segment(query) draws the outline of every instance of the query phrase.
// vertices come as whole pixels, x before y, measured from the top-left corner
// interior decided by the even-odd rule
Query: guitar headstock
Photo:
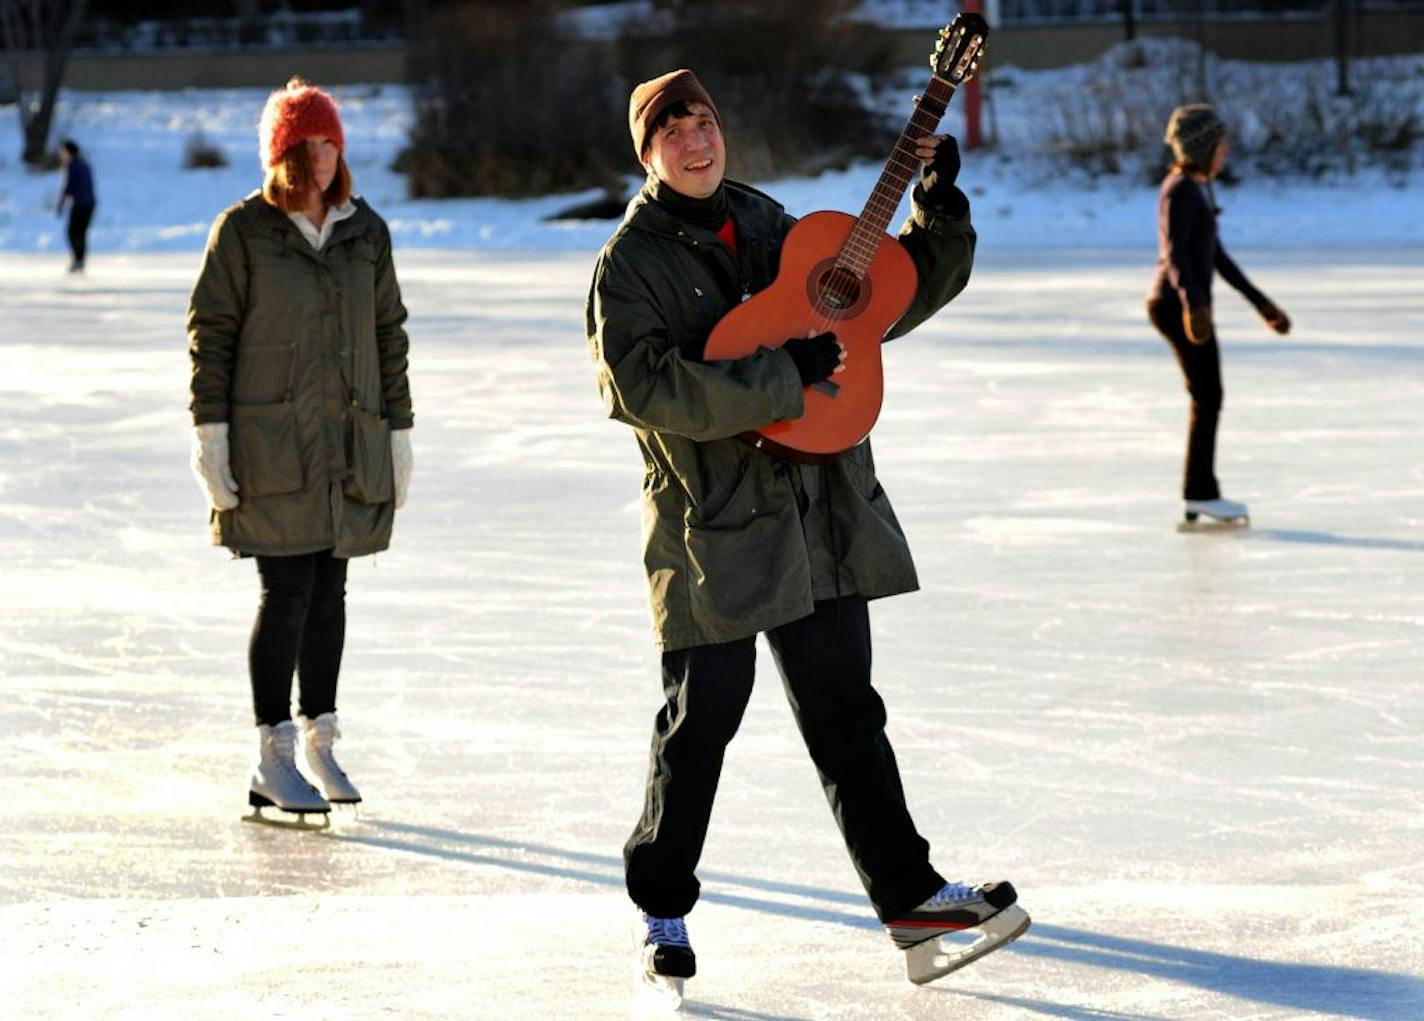
[[[935,76],[957,87],[972,78],[977,71],[989,32],[988,24],[979,13],[966,12],[958,14],[950,24],[940,30],[938,41],[929,63]]]

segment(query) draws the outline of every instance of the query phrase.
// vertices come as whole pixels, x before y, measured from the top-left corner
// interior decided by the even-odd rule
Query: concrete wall
[[[175,51],[139,55],[73,54],[66,68],[65,87],[79,90],[170,90],[191,87],[278,87],[295,73],[324,85],[400,82],[406,80],[404,44],[377,44],[341,50],[312,49],[283,51]],[[20,82],[27,88],[38,88],[40,67],[37,57],[20,62]]]

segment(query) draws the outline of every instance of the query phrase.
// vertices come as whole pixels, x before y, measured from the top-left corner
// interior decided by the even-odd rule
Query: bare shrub
[[[184,169],[208,169],[226,167],[229,162],[223,150],[215,144],[210,142],[202,132],[199,131],[190,136],[185,146],[183,164]]]
[[[445,197],[475,195],[527,196],[613,183],[626,169],[626,132],[610,114],[627,100],[598,48],[574,41],[547,0],[517,4],[471,4],[439,10],[417,58],[424,70],[415,98],[415,121],[408,146],[398,157],[396,169],[407,173],[411,197]]]
[[[864,32],[848,17],[859,4],[854,0],[719,0],[697,4],[683,4],[670,11],[665,30],[652,34],[627,25],[621,43],[620,70],[627,86],[673,68],[690,67],[696,71],[716,101],[727,132],[730,176],[755,180],[787,172],[815,172],[859,157],[886,155],[899,125],[889,126],[855,86],[855,77],[885,75],[896,68],[883,35]]]
[[[1171,108],[1184,102],[1212,101],[1230,128],[1234,163],[1244,172],[1319,177],[1338,171],[1352,172],[1364,164],[1406,165],[1424,138],[1424,65],[1383,61],[1358,61],[1354,95],[1336,96],[1334,77],[1322,62],[1286,66],[1219,61],[1188,40],[1146,39],[1118,46],[1082,69],[1073,85],[1056,93],[1043,112],[1047,127],[1042,147],[1065,158],[1069,164],[1096,172],[1115,173],[1140,168],[1152,180],[1159,180],[1170,158],[1160,139]]]
[[[634,84],[678,67],[693,67],[713,95],[727,131],[730,174],[752,179],[837,165],[862,154],[887,152],[893,135],[856,86],[867,74],[884,72],[891,63],[886,43],[846,19],[855,0],[716,0],[661,9],[651,19],[625,21],[612,41],[578,38],[551,0],[533,0],[526,4],[469,3],[440,11],[420,55],[415,126],[395,168],[407,173],[412,196],[531,195],[593,187],[620,189],[625,178],[642,172],[628,142],[627,98]]]
[[[1148,177],[1160,178],[1163,126],[1172,107],[1195,99],[1199,56],[1194,45],[1176,39],[1143,39],[1116,47],[1097,62],[1081,67],[1079,80],[1056,93],[1044,113],[1046,149],[1070,163],[1097,172],[1114,174],[1140,168]]]

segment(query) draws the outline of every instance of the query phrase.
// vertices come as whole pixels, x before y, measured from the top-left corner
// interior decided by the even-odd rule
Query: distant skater
[[[87,161],[80,154],[80,146],[72,140],[66,140],[61,143],[58,154],[64,171],[64,183],[56,208],[57,215],[63,215],[67,203],[69,207],[67,234],[72,256],[69,272],[80,273],[84,271],[87,245],[87,233],[97,204],[92,169]]]
[[[1216,434],[1223,397],[1218,343],[1213,319],[1211,287],[1215,271],[1253,305],[1269,327],[1281,335],[1290,332],[1289,317],[1251,284],[1219,242],[1216,220],[1218,211],[1210,183],[1225,166],[1229,150],[1225,125],[1208,104],[1190,104],[1175,108],[1168,122],[1164,140],[1172,149],[1177,160],[1162,183],[1158,206],[1159,258],[1147,308],[1150,321],[1173,348],[1192,402],[1182,493],[1187,527],[1205,523],[1244,525],[1249,522],[1247,505],[1222,497],[1214,467]]]
[[[209,501],[212,540],[242,557],[254,556],[262,593],[247,653],[259,742],[248,796],[258,818],[267,805],[292,813],[327,813],[332,802],[357,803],[362,796],[332,754],[337,728],[336,699],[346,628],[345,587],[349,559],[387,549],[410,474],[413,415],[407,372],[406,312],[397,285],[388,226],[362,199],[354,197],[337,105],[328,93],[295,78],[269,98],[260,122],[260,153],[266,173],[262,188],[222,212],[213,224],[186,320],[192,366],[193,469]],[[291,716],[293,672],[300,676],[300,733]],[[309,772],[320,792],[299,771],[294,754],[300,736]]]

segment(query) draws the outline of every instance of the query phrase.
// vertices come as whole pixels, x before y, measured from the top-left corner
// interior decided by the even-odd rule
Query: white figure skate
[[[290,719],[275,725],[259,725],[259,758],[253,769],[249,793],[249,804],[253,810],[244,820],[291,828],[322,829],[328,824],[329,803],[298,771],[295,760],[296,726]],[[282,814],[272,818],[262,813],[265,808],[277,809]],[[307,819],[309,815],[319,817],[314,821]]]
[[[1249,527],[1249,515],[1247,506],[1243,503],[1222,498],[1210,500],[1185,500],[1184,520],[1177,527],[1182,532],[1214,531]]]

